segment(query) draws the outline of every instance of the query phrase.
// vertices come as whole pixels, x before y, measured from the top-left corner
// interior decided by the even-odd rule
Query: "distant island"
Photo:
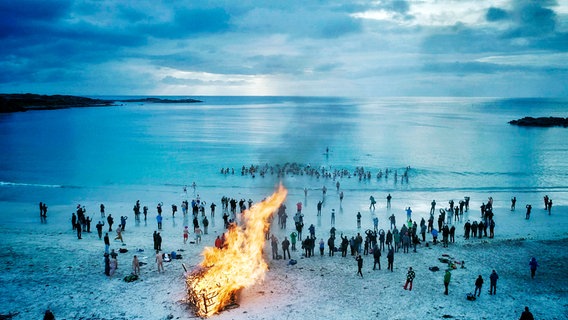
[[[510,124],[519,126],[532,127],[553,127],[557,126],[568,127],[568,118],[556,117],[540,117],[536,118],[530,117],[524,117],[524,118],[516,120],[509,121]]]
[[[28,94],[0,94],[0,113],[21,112],[31,110],[49,110],[82,107],[93,107],[114,106],[118,102],[130,102],[153,103],[197,103],[202,101],[194,99],[171,99],[149,98],[118,100],[114,100],[96,99],[78,96],[64,95],[43,95],[26,93]]]

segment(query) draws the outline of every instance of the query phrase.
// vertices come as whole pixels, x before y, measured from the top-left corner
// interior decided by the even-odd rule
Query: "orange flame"
[[[243,288],[251,286],[263,277],[268,267],[263,257],[263,250],[265,242],[265,233],[270,226],[270,217],[275,213],[286,198],[287,191],[281,184],[277,191],[271,196],[262,202],[252,206],[250,210],[246,211],[243,218],[242,226],[233,226],[227,230],[224,248],[206,247],[203,252],[204,259],[199,266],[188,275],[186,279],[190,303],[194,306],[196,314],[203,317],[208,317],[220,311],[231,302],[236,291]]]

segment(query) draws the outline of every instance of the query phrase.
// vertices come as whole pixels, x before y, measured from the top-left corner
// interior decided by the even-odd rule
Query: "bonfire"
[[[262,279],[268,267],[263,257],[263,250],[265,242],[265,232],[269,230],[271,217],[278,209],[285,199],[287,194],[286,190],[281,184],[275,193],[265,200],[252,206],[249,210],[245,211],[241,220],[241,225],[232,225],[225,235],[225,241],[222,249],[214,247],[206,247],[202,254],[204,258],[202,262],[186,276],[186,282],[189,302],[198,316],[208,317],[219,312],[235,303],[237,291],[249,287]]]

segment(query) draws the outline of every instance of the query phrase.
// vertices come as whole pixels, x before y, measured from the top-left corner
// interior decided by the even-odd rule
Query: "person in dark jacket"
[[[44,314],[43,320],[55,320],[55,317],[51,310],[47,309]]]
[[[362,272],[363,263],[363,259],[361,255],[358,252],[357,255],[355,259],[357,261],[358,269],[357,274],[361,276],[361,278],[363,277]]]
[[[523,311],[519,320],[534,320],[534,318],[533,314],[529,311],[529,307],[527,305],[525,308],[525,311]]]
[[[377,263],[378,265],[378,269],[381,270],[380,258],[381,256],[381,251],[377,245],[375,245],[373,249],[373,253],[374,261],[373,270],[376,270]]]
[[[474,297],[477,293],[478,298],[479,297],[481,292],[482,286],[484,281],[481,275],[479,275],[475,282],[475,286]]]
[[[394,253],[394,251],[393,247],[390,247],[388,252],[387,255],[388,266],[387,267],[388,270],[391,270],[392,273],[393,271]]]
[[[489,278],[490,278],[490,287],[489,294],[492,295],[496,294],[496,284],[499,277],[495,270],[493,270]]]
[[[534,279],[537,267],[538,267],[538,264],[535,258],[533,256],[529,263],[531,274],[531,279]]]
[[[406,291],[408,286],[409,286],[408,290],[412,290],[413,281],[415,277],[415,273],[412,268],[413,267],[409,267],[405,284],[403,288],[404,288]]]

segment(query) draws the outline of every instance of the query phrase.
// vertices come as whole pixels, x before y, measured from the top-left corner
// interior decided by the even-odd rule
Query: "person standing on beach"
[[[393,272],[394,254],[394,250],[392,246],[388,248],[390,249],[389,250],[387,254],[387,261],[388,263],[387,270],[389,270],[392,272]]]
[[[110,240],[108,234],[109,233],[105,233],[104,239],[105,249],[105,253],[109,254],[110,244]]]
[[[410,221],[411,219],[411,217],[412,211],[410,207],[408,207],[405,209],[407,216],[407,221]]]
[[[449,285],[451,278],[451,273],[449,269],[448,268],[445,272],[444,279],[445,292],[443,293],[446,295],[448,295],[448,291]]]
[[[164,272],[163,261],[163,257],[157,249],[156,254],[156,256],[155,256],[158,272],[158,273],[163,272]]]
[[[492,272],[489,278],[490,278],[490,287],[489,294],[491,295],[495,295],[496,293],[496,287],[497,281],[499,278],[499,277],[495,270],[492,270]]]
[[[319,202],[318,200],[317,207],[317,216],[321,216],[321,214],[322,204],[323,204],[321,200]]]
[[[292,251],[296,251],[296,244],[297,238],[297,234],[296,232],[292,232],[290,235],[291,241],[291,249]]]
[[[373,255],[374,261],[373,270],[376,270],[377,263],[378,265],[378,270],[381,270],[381,262],[380,264],[381,250],[376,246],[378,245],[374,245],[373,250]]]
[[[548,202],[548,214],[551,215],[551,209],[553,202],[552,204],[552,199],[549,199]]]
[[[114,220],[111,214],[109,214],[107,218],[107,222],[109,226],[109,230],[107,231],[112,232],[112,226],[114,222]]]
[[[370,204],[369,209],[371,210],[375,210],[375,206],[376,202],[375,198],[371,195],[369,199],[370,200]]]
[[[404,290],[407,290],[407,287],[409,287],[408,290],[410,291],[412,290],[413,282],[413,281],[415,277],[415,272],[414,272],[412,267],[409,267],[407,274],[406,281],[404,286]]]
[[[479,275],[475,282],[475,286],[474,297],[477,293],[478,298],[479,297],[482,290],[482,286],[484,282],[484,281],[481,275]]]
[[[547,210],[548,208],[548,203],[549,199],[548,195],[545,195],[543,199],[544,201],[544,210]]]
[[[76,228],[77,220],[77,216],[75,215],[75,211],[74,213],[73,211],[71,220],[72,226],[72,230],[75,230]]]
[[[162,246],[161,248],[162,242],[162,238],[159,232],[156,235],[156,242],[157,250],[160,251],[162,250]]]
[[[362,217],[360,212],[358,212],[356,218],[357,218],[356,222],[357,220],[357,228],[360,229],[361,227],[361,217]]]
[[[531,279],[534,279],[535,275],[538,265],[536,258],[532,257],[529,263],[531,274]]]
[[[530,217],[531,212],[532,208],[533,207],[529,204],[527,204],[526,207],[526,215],[525,219],[528,220]]]
[[[136,254],[135,256],[134,254],[132,263],[133,273],[135,275],[139,275],[140,273],[140,266],[139,261]]]
[[[363,264],[363,260],[362,256],[358,253],[355,259],[357,262],[358,268],[357,275],[360,275],[362,279],[363,278],[362,271]]]
[[[392,197],[390,193],[389,193],[386,198],[387,200],[387,209],[390,209],[391,207],[391,201]]]
[[[97,231],[99,239],[103,238],[102,237],[102,231],[104,224],[104,222],[98,221],[97,225],[96,226]]]
[[[431,203],[430,214],[433,215],[435,213],[436,201],[434,200],[433,199]]]
[[[534,320],[534,318],[533,314],[529,311],[529,307],[527,306],[526,306],[524,311],[523,311],[519,320]]]
[[[288,255],[288,259],[291,259],[289,247],[290,246],[290,242],[287,237],[285,237],[281,244],[282,246],[283,254],[283,258],[286,259],[286,254]]]
[[[332,209],[331,212],[331,224],[332,226],[335,225],[335,209]]]
[[[113,276],[115,272],[118,267],[118,263],[117,260],[116,255],[111,255],[110,262],[109,278]]]
[[[509,210],[514,211],[515,211],[516,202],[516,198],[514,195],[511,199],[511,209]]]
[[[101,219],[104,219],[105,217],[105,205],[101,203],[100,206]]]
[[[50,309],[47,309],[44,314],[43,320],[55,320],[55,316],[54,315]]]
[[[158,213],[158,215],[156,217],[157,224],[158,226],[158,230],[161,230],[162,228],[162,221],[163,219],[160,213]]]
[[[75,228],[77,232],[77,237],[78,239],[82,239],[82,232],[81,223],[78,221],[77,220],[75,227]]]
[[[109,254],[105,252],[104,257],[104,272],[106,276],[110,276],[110,261]]]

